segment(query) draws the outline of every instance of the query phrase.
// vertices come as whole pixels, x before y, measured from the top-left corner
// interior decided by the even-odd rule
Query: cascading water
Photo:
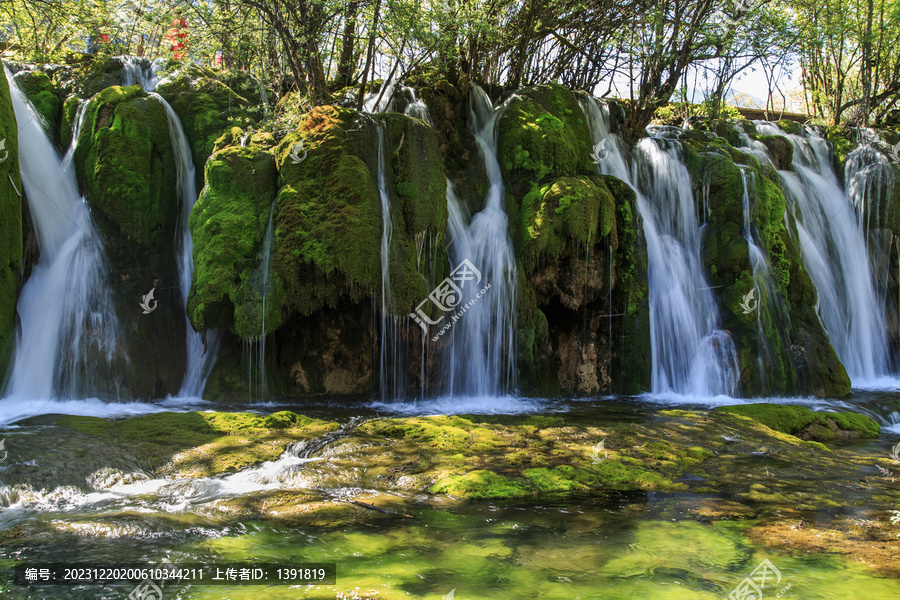
[[[900,322],[893,324],[888,323],[889,319],[888,284],[893,278],[891,271],[892,248],[897,241],[890,227],[886,226],[893,210],[891,202],[894,191],[894,170],[889,160],[876,146],[882,143],[875,130],[859,129],[859,144],[847,157],[844,172],[845,190],[855,209],[865,237],[877,299],[882,305],[882,312],[885,316],[885,324],[887,328],[900,326]]]
[[[781,356],[790,356],[790,316],[782,295],[778,293],[769,262],[764,252],[755,241],[753,228],[751,222],[751,199],[754,180],[754,174],[746,168],[740,167],[743,188],[742,201],[744,220],[743,236],[747,242],[751,268],[754,284],[753,295],[745,297],[743,301],[744,309],[754,311],[756,317],[758,346],[757,363],[761,385],[761,391],[766,392],[768,375],[782,368],[771,344],[777,344]],[[787,381],[796,383],[796,372],[792,368],[790,372],[785,374]],[[771,324],[771,336],[766,333],[765,323]]]
[[[431,116],[427,106],[423,100],[417,97],[416,93],[414,88],[404,86],[401,91],[407,98],[407,104],[404,110],[404,114],[420,119],[432,126]]]
[[[112,385],[127,362],[119,336],[119,325],[107,281],[108,269],[101,240],[78,188],[70,163],[61,161],[42,127],[41,122],[7,70],[5,74],[8,80],[18,127],[20,170],[40,251],[40,256],[22,290],[16,307],[22,323],[7,392],[10,397],[30,399],[73,398],[112,393]],[[82,111],[76,126],[80,130]]]
[[[680,155],[680,146],[676,141],[659,138],[645,138],[638,143],[632,156],[632,168],[630,173],[618,137],[610,133],[608,108],[592,98],[584,96],[580,100],[597,149],[606,152],[597,165],[600,172],[618,177],[635,190],[647,245],[649,262],[649,288],[652,364],[651,388],[654,394],[672,393],[696,396],[736,395],[738,391],[738,365],[734,345],[729,334],[719,328],[716,302],[702,268],[700,230],[690,176]]]
[[[138,84],[162,104],[166,112],[171,142],[176,164],[178,197],[181,204],[181,211],[176,230],[176,253],[183,304],[186,308],[194,269],[192,253],[193,247],[189,224],[190,213],[197,198],[194,167],[189,142],[179,118],[169,103],[154,91],[158,82],[157,71],[159,64],[158,60],[146,67],[133,57],[125,56],[122,60],[124,85]],[[187,358],[186,372],[178,395],[184,397],[198,397],[202,394],[205,383],[215,361],[219,337],[217,331],[209,331],[202,335],[194,330],[185,311],[185,327]]]
[[[479,290],[473,284],[463,288],[461,307],[475,301],[453,325],[450,354],[449,391],[451,395],[497,396],[510,392],[515,386],[515,332],[516,324],[515,301],[516,264],[508,231],[508,219],[503,207],[504,186],[497,154],[496,126],[503,109],[495,110],[486,92],[473,85],[470,95],[471,130],[482,153],[488,176],[489,188],[484,208],[474,216],[468,226],[452,188],[448,184],[449,229],[452,242],[451,263],[458,266],[466,259],[481,273],[481,286],[492,286],[479,298],[474,297]]]
[[[390,252],[393,229],[390,198],[387,187],[384,125],[380,122],[377,129],[378,140],[377,177],[378,190],[381,206],[383,230],[380,247],[382,288],[381,293],[380,324],[379,344],[380,348],[380,392],[382,401],[402,398],[405,390],[405,378],[403,374],[404,362],[401,335],[401,317],[395,316],[394,300],[390,279]]]
[[[144,90],[149,91],[155,90],[158,82],[157,72],[162,59],[157,59],[149,63],[145,60],[133,56],[125,55],[119,58],[123,68],[123,86],[140,85]]]
[[[772,123],[756,122],[759,134],[787,136],[793,146],[793,171],[779,171],[790,211],[795,217],[804,264],[818,292],[820,315],[837,354],[845,367],[854,387],[872,386],[890,375],[890,362],[886,332],[883,299],[879,298],[873,279],[863,230],[852,201],[841,188],[833,169],[831,152],[827,141],[812,129],[806,128],[803,135],[787,134]],[[858,186],[852,175],[848,181],[851,187]]]
[[[248,382],[249,400],[254,401],[254,395],[258,401],[266,401],[268,397],[268,380],[266,368],[266,340],[267,336],[266,325],[267,300],[270,286],[270,265],[272,257],[274,238],[274,212],[276,203],[273,199],[270,205],[269,213],[258,265],[247,283],[247,294],[257,297],[261,324],[259,336],[254,341],[250,341],[249,346]],[[256,355],[256,367],[254,370],[254,355]]]
[[[163,105],[167,114],[170,136],[176,162],[178,196],[181,203],[181,211],[176,232],[176,251],[183,305],[186,306],[194,269],[192,252],[193,247],[189,224],[190,212],[197,198],[195,183],[195,172],[188,140],[177,115],[170,105],[158,94],[152,93]],[[185,312],[187,359],[186,371],[179,395],[187,397],[200,397],[215,360],[218,342],[218,331],[209,331],[204,336],[194,330]]]
[[[364,112],[375,113],[387,112],[393,100],[393,92],[396,82],[392,80],[384,87],[378,91],[368,94],[364,101],[363,108]]]

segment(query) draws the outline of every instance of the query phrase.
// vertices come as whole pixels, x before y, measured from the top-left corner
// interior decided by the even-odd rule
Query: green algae
[[[84,433],[116,441],[133,450],[134,454],[147,462],[150,467],[171,474],[196,477],[234,471],[267,460],[273,460],[281,454],[288,443],[321,435],[337,428],[339,424],[310,418],[288,411],[282,411],[267,416],[248,413],[191,412],[183,413],[164,412],[114,421],[93,417],[66,416],[58,419],[58,425]]]
[[[839,435],[830,425],[832,424],[844,432],[852,432],[859,437],[879,437],[881,427],[870,417],[857,413],[846,412],[842,413],[822,412],[814,412],[805,407],[788,405],[768,404],[747,404],[725,407],[716,410],[748,417],[780,432],[794,435],[802,432],[825,441],[837,439]]]

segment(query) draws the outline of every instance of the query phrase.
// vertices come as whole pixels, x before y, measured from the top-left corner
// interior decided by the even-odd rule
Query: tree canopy
[[[457,82],[462,79],[510,89],[523,85],[557,82],[572,88],[619,96],[630,104],[628,131],[637,136],[660,108],[675,100],[688,98],[689,79],[704,82],[700,93],[711,115],[718,116],[735,78],[753,69],[764,73],[770,89],[760,92],[767,107],[774,110],[783,94],[777,74],[798,72],[807,114],[832,123],[870,124],[884,121],[896,107],[900,86],[900,0],[410,0],[8,0],[0,4],[0,43],[4,58],[41,63],[82,61],[85,54],[130,54],[215,64],[217,51],[226,67],[245,69],[283,93],[299,90],[314,105],[329,103],[336,92],[352,85],[366,92],[376,79],[397,81],[415,75]]]

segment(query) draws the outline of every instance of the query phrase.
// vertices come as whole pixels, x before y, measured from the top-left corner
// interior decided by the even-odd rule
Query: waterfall
[[[367,95],[364,101],[363,108],[364,112],[375,113],[387,112],[393,97],[393,92],[395,85],[395,81],[391,80],[387,85],[378,90]],[[382,94],[382,89],[384,93]]]
[[[662,138],[644,138],[637,145],[631,157],[632,167],[629,172],[620,140],[610,133],[608,108],[592,98],[584,96],[579,99],[597,148],[607,152],[598,164],[599,172],[618,177],[635,190],[648,251],[648,267],[652,362],[651,389],[654,394],[672,393],[706,397],[725,394],[733,396],[738,393],[738,365],[733,341],[726,331],[719,329],[717,304],[702,269],[700,227],[689,174],[680,154],[680,143]]]
[[[162,59],[157,59],[150,63],[145,65],[146,61],[134,56],[125,55],[119,57],[123,68],[123,86],[140,85],[144,90],[149,91],[155,90],[158,82],[157,72]]]
[[[6,69],[18,130],[20,170],[39,247],[40,255],[20,294],[17,310],[21,320],[21,335],[18,340],[7,392],[10,397],[31,399],[72,398],[111,393],[111,386],[126,361],[118,333],[120,329],[107,278],[108,269],[102,243],[83,198],[79,194],[74,172],[69,161],[62,162],[43,129],[37,114],[17,86],[10,73]],[[84,111],[79,114],[78,129]]]
[[[192,251],[193,247],[189,224],[190,213],[198,197],[195,181],[195,171],[189,142],[178,115],[166,100],[154,91],[158,82],[157,71],[160,63],[159,58],[146,67],[138,58],[124,55],[121,59],[123,66],[123,85],[139,85],[162,104],[166,112],[171,142],[175,158],[177,174],[177,194],[182,207],[176,230],[175,245],[183,305],[186,307],[194,269]],[[185,326],[187,361],[185,376],[178,395],[182,397],[200,397],[215,360],[218,344],[218,331],[212,331],[201,334],[194,331],[185,311]]]
[[[744,310],[752,310],[756,314],[757,338],[758,343],[757,362],[761,391],[768,391],[767,381],[769,374],[782,366],[778,360],[778,355],[772,347],[772,343],[777,344],[781,355],[786,357],[790,356],[790,334],[791,324],[789,312],[782,295],[778,291],[766,254],[756,243],[750,217],[751,211],[751,198],[755,174],[746,167],[740,167],[743,188],[742,199],[744,218],[743,234],[747,242],[752,276],[754,281],[753,295],[743,298]],[[786,375],[786,381],[796,384],[796,371],[792,369]],[[772,325],[770,329],[775,339],[766,334],[766,323]]]
[[[256,339],[256,349],[258,353],[257,370],[259,375],[258,385],[254,387],[254,370],[253,366],[254,348],[253,340],[249,344],[248,387],[250,401],[252,402],[255,390],[258,401],[264,401],[268,399],[268,381],[266,367],[266,323],[267,301],[270,283],[270,267],[274,237],[274,211],[276,202],[273,200],[270,205],[269,213],[258,265],[246,285],[248,294],[258,294],[259,300],[261,326],[259,335]]]
[[[489,289],[466,310],[453,325],[450,350],[449,391],[451,395],[498,396],[513,390],[515,386],[515,336],[516,320],[515,303],[517,267],[508,230],[508,220],[504,208],[504,185],[497,155],[497,123],[503,109],[495,110],[485,92],[473,84],[470,94],[470,128],[481,151],[488,176],[489,188],[484,208],[467,224],[451,185],[447,191],[450,216],[448,227],[452,241],[451,263],[458,266],[466,259],[480,272],[481,286],[490,285]],[[460,307],[475,301],[476,286],[470,285],[464,289]]]
[[[857,216],[852,197],[859,203],[865,202],[858,193],[863,187],[857,161],[848,161],[850,196],[842,190],[834,171],[830,146],[816,131],[806,128],[803,135],[787,134],[772,123],[758,122],[757,129],[760,134],[786,136],[793,146],[793,171],[779,171],[789,209],[796,219],[799,242],[805,266],[818,292],[820,315],[836,352],[846,369],[854,387],[871,386],[890,375],[890,363],[886,330],[883,298],[879,298],[873,279],[863,227]]]
[[[379,345],[380,351],[379,373],[380,377],[380,392],[382,401],[401,399],[405,391],[404,363],[400,322],[401,317],[395,316],[394,300],[390,279],[390,249],[393,230],[390,197],[387,187],[386,142],[384,135],[384,124],[379,122],[377,130],[378,153],[377,158],[377,183],[381,207],[383,228],[380,251],[381,261],[381,279],[382,283],[381,296]]]
[[[415,89],[407,86],[402,86],[402,92],[408,101],[403,113],[409,116],[420,119],[433,126],[430,113],[427,106],[423,100],[417,97]]]
[[[181,210],[176,231],[176,254],[178,258],[178,272],[183,304],[186,307],[194,270],[192,251],[193,247],[189,224],[191,210],[197,198],[195,183],[195,172],[189,143],[180,121],[173,108],[158,94],[151,91],[151,95],[161,102],[166,112],[177,171],[177,187]],[[203,335],[194,331],[185,311],[187,363],[185,376],[178,396],[185,397],[200,397],[215,360],[218,343],[218,331],[210,331]]]

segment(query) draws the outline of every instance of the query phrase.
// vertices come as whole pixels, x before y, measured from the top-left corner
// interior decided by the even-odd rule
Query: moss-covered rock
[[[101,438],[115,440],[143,461],[147,467],[158,474],[173,477],[206,477],[238,470],[264,461],[277,459],[289,443],[309,439],[337,429],[339,424],[311,418],[288,411],[281,411],[267,416],[248,413],[194,412],[181,413],[165,412],[115,421],[92,417],[67,416],[58,420],[57,425]]]
[[[716,410],[747,417],[761,423],[774,430],[793,435],[805,440],[829,441],[862,438],[877,438],[880,433],[880,427],[872,418],[858,413],[846,412],[841,413],[825,412],[814,412],[804,406],[765,404],[760,403],[723,407]]]
[[[18,72],[14,78],[16,84],[23,92],[42,119],[45,130],[53,140],[58,141],[58,135],[62,104],[55,87],[48,75],[38,69]]]
[[[381,258],[382,214],[377,182],[377,125],[355,112],[334,107],[319,107],[310,112],[301,128],[285,137],[275,152],[283,183],[278,198],[276,268],[284,279],[290,308],[306,316],[324,306],[334,306],[340,296],[356,301],[381,289]],[[393,228],[390,263],[390,274],[397,313],[406,314],[427,294],[426,282],[418,276],[417,253],[419,243],[429,236],[438,255],[426,271],[443,270],[446,257],[440,243],[446,228],[445,188],[432,131],[419,121],[399,115],[386,115],[389,164],[388,180]],[[290,152],[302,142],[303,161],[295,162]]]
[[[114,86],[97,94],[86,108],[73,161],[80,185],[93,209],[93,219],[104,235],[105,247],[113,272],[112,289],[120,317],[131,324],[122,331],[131,362],[122,395],[145,398],[158,398],[178,391],[184,371],[185,357],[183,303],[181,296],[174,247],[177,223],[180,216],[176,187],[177,173],[165,109],[160,102],[137,86],[126,87]],[[153,289],[159,307],[148,315],[142,315],[139,306],[142,297]]]
[[[5,77],[0,77],[0,139],[2,143],[0,154],[4,159],[0,164],[0,181],[5,182],[0,187],[0,373],[5,373],[12,356],[15,337],[16,317],[16,305],[21,283],[20,278],[23,254],[23,228],[22,199],[19,194],[23,189],[20,173],[18,153],[18,129],[8,83]]]
[[[541,186],[536,186],[523,198],[520,210],[521,226],[519,230],[522,259],[527,273],[532,274],[540,262],[559,258],[564,252],[569,241],[589,247],[615,230],[615,201],[602,179],[585,177],[561,177]],[[576,290],[581,297],[584,286],[579,284]]]
[[[190,144],[195,165],[203,165],[211,153],[216,140],[232,126],[247,128],[255,122],[260,115],[253,102],[233,90],[218,77],[223,74],[192,63],[168,75],[158,83],[157,91],[171,106],[181,121]]]
[[[597,172],[590,158],[591,150],[590,135],[583,113],[573,94],[564,87],[553,84],[528,88],[515,92],[522,99],[514,101],[504,111],[498,127],[498,156],[505,178],[513,181],[523,175],[532,181],[540,182],[549,176],[559,177]]]
[[[815,312],[817,293],[803,264],[793,223],[785,210],[785,199],[775,172],[753,158],[727,145],[688,141],[684,144],[685,159],[696,189],[695,196],[704,203],[698,208],[706,217],[702,252],[717,297],[728,311],[722,323],[731,333],[737,349],[743,393],[753,395],[802,392],[825,396],[842,396],[849,393],[849,380]],[[756,245],[765,253],[769,272],[754,274],[744,230],[744,189],[749,197],[751,227]],[[748,313],[742,309],[742,302],[751,289],[762,290],[761,309]],[[760,367],[759,359],[762,354],[764,367]]]
[[[66,99],[62,107],[59,130],[59,137],[61,148],[68,148],[71,144],[78,112],[84,101],[80,97],[75,94],[71,94]]]
[[[229,133],[234,144],[223,147],[211,155],[205,166],[205,186],[192,210],[190,222],[194,248],[194,280],[188,300],[188,314],[195,329],[226,329],[235,333],[245,340],[253,340],[278,328],[282,322],[283,290],[277,275],[266,271],[266,266],[271,263],[264,242],[270,211],[276,196],[277,173],[273,155],[254,145],[243,147],[239,145],[240,129]],[[263,321],[267,331],[262,332]]]
[[[74,158],[80,182],[92,205],[123,236],[149,248],[168,245],[174,237],[178,208],[175,184],[176,172],[165,109],[158,100],[149,96],[137,86],[127,87],[114,86],[98,94],[87,107]]]

